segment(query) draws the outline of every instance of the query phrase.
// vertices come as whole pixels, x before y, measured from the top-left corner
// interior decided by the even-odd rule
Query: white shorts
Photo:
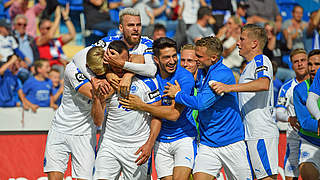
[[[228,180],[229,179],[239,179],[237,180],[244,179],[242,180],[252,179],[252,175],[249,163],[247,148],[244,141],[240,141],[226,146],[220,147],[211,147],[201,144],[199,145],[199,149],[195,161],[195,166],[193,172],[193,174],[200,172],[212,175],[212,176],[216,177],[220,171],[223,166]]]
[[[157,173],[157,175],[159,179],[164,177],[173,175],[173,168],[179,166],[187,167],[191,169],[193,168],[194,162],[194,158],[196,150],[196,143],[193,137],[187,137],[168,143],[160,142],[156,141],[154,148],[155,156],[155,166]]]
[[[313,163],[315,167],[318,171],[320,174],[320,147],[311,143],[306,140],[302,138],[301,139],[301,152],[299,161],[299,165],[302,163],[308,162]]]
[[[298,177],[299,175],[299,157],[300,151],[301,141],[302,140],[298,139],[287,138],[286,151],[284,162],[284,170],[285,176],[290,177]]]
[[[257,179],[261,179],[272,175],[278,174],[278,143],[279,139],[277,138],[269,138],[267,139],[251,140],[247,140],[246,142],[247,144],[251,162],[253,170],[255,174]]]
[[[92,179],[95,156],[96,136],[91,134],[89,135],[71,135],[65,134],[52,130],[50,130],[47,137],[46,147],[44,161],[44,172],[50,172],[57,171],[63,173],[66,171],[68,163],[69,158],[69,154],[71,154],[72,170],[72,177],[75,178],[88,179]]]
[[[148,162],[142,165],[138,166],[135,162],[139,155],[135,155],[136,151],[141,147],[122,147],[115,145],[111,142],[106,140],[103,140],[98,150],[95,164],[95,168],[94,179],[111,179],[109,180],[118,179],[121,171],[123,179],[138,180],[146,180],[148,177]]]

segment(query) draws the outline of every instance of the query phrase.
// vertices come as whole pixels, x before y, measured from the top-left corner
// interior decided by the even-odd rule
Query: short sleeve
[[[268,77],[271,81],[273,76],[273,71],[271,63],[268,57],[263,55],[259,55],[254,58],[254,62],[256,66],[255,73],[255,78],[258,79],[264,77]]]
[[[79,69],[74,66],[74,64],[69,64],[71,65],[67,66],[65,73],[65,75],[68,80],[73,88],[74,88],[77,92],[79,88],[86,83],[90,82],[89,81]]]

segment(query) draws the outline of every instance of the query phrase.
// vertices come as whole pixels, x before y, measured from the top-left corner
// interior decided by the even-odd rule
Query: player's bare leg
[[[51,172],[47,173],[48,177],[48,180],[63,180],[64,174],[60,172],[56,171]]]
[[[191,172],[192,169],[187,167],[181,166],[176,166],[178,167],[174,167],[173,172],[173,179],[176,180],[189,180],[189,179]]]
[[[286,180],[298,180],[298,177],[290,177],[286,176],[285,179]]]
[[[193,175],[194,180],[214,180],[215,178],[215,177],[206,173],[200,172],[198,172]]]
[[[319,174],[318,170],[314,167],[314,164],[310,162],[305,162],[307,163],[302,163],[299,167],[299,169],[301,176],[303,180],[312,180],[317,179],[319,178]]]

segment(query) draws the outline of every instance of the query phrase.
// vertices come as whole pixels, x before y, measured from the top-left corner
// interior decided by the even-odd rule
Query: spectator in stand
[[[248,0],[249,7],[247,13],[248,17],[247,19],[247,23],[252,24],[258,24],[263,26],[263,25],[269,21],[274,21],[275,23],[276,29],[275,34],[276,34],[281,31],[282,22],[282,18],[278,9],[278,7],[275,0],[264,0],[260,1],[256,0]]]
[[[52,95],[52,91],[53,87],[52,82],[48,77],[48,74],[50,70],[49,60],[41,59],[34,62],[35,69],[36,73],[33,78],[31,77],[24,83],[23,88],[23,92],[25,96],[28,101],[29,105],[33,112],[36,112],[39,107],[51,107],[55,109],[56,109],[56,105],[54,106]]]
[[[308,25],[304,32],[304,46],[306,51],[309,52],[314,49],[320,49],[320,37],[319,33],[320,27],[320,9],[316,11],[314,11],[311,13]]]
[[[18,57],[25,61],[29,64],[31,63],[30,59],[27,57],[19,50],[18,45],[14,37],[10,35],[11,29],[11,25],[7,23],[5,19],[1,19],[3,20],[0,20],[0,56],[1,60],[0,65],[1,67],[1,63],[3,63],[7,62],[7,58],[12,55],[14,54],[18,55]]]
[[[307,22],[306,22],[302,20],[303,12],[303,7],[299,5],[295,5],[292,11],[292,19],[289,19],[287,20],[283,23],[282,28],[283,34],[287,42],[288,41],[292,41],[292,48],[290,49],[304,48],[303,39],[303,32],[304,30],[307,26]]]
[[[46,6],[46,1],[44,0],[39,0],[39,3],[38,3],[34,6],[30,8],[28,8],[28,0],[17,0],[11,6],[9,11],[11,19],[12,20],[14,19],[16,15],[20,14],[24,14],[27,18],[28,19],[28,23],[26,28],[27,34],[33,37],[37,36],[36,35],[36,19],[45,8]]]
[[[83,3],[84,12],[86,20],[86,29],[93,30],[98,30],[102,32],[106,35],[107,35],[109,30],[112,29],[117,29],[119,25],[115,22],[111,21],[110,15],[107,8],[107,4],[108,3],[103,0],[84,0]]]
[[[5,20],[10,21],[10,17],[9,12],[10,7],[15,0],[2,0],[0,4],[0,19],[7,19]]]
[[[191,26],[191,25],[196,23],[197,21],[197,14],[198,10],[200,7],[200,0],[179,0],[179,5],[181,9],[183,6],[182,18],[185,23],[187,26],[187,28]]]
[[[34,38],[28,34],[27,33],[26,29],[28,22],[27,16],[20,14],[14,18],[13,25],[13,34],[17,41],[19,46],[19,50],[27,57],[30,59],[31,63],[27,65],[29,65],[30,66],[34,61],[39,59],[39,52]]]
[[[38,47],[41,59],[48,59],[50,63],[50,66],[55,68],[59,70],[61,74],[61,77],[63,77],[64,67],[68,62],[64,53],[61,47],[69,42],[74,38],[76,34],[74,26],[71,21],[69,17],[69,7],[68,3],[66,7],[61,12],[60,6],[57,7],[55,13],[55,18],[53,23],[48,19],[41,19],[38,25],[39,26],[40,36],[36,37],[36,44]],[[70,33],[66,34],[63,34],[56,38],[54,36],[60,23],[61,15],[62,14],[64,20]]]
[[[266,46],[264,48],[263,53],[271,60],[276,62],[278,66],[278,69],[277,78],[284,82],[294,77],[295,76],[293,71],[289,69],[289,65],[282,60],[284,54],[289,54],[290,50],[292,47],[292,42],[291,35],[288,36],[288,39],[286,43],[282,42],[281,40],[277,40],[276,35],[276,30],[275,23],[271,21],[266,23],[265,23],[264,27],[267,34],[267,38],[268,38]]]
[[[15,55],[13,55],[9,57],[7,62],[3,64],[0,68],[0,107],[14,107],[19,105],[18,103],[18,99],[15,99],[18,95],[22,103],[23,107],[27,109],[29,107],[26,102],[25,99],[24,95],[22,91],[22,84],[17,75],[20,67],[20,62],[21,60]]]
[[[53,88],[52,95],[54,106],[59,106],[61,103],[63,90],[64,88],[64,79],[61,79],[60,76],[60,72],[56,69],[51,69],[49,73],[49,78],[52,82]]]
[[[249,5],[247,1],[245,0],[241,0],[237,2],[237,9],[235,15],[237,17],[241,18],[243,25],[247,23],[246,17],[247,11],[247,10],[249,7]]]
[[[237,68],[237,72],[241,64],[243,60],[243,59],[239,54],[239,50],[237,46],[237,42],[240,38],[242,23],[241,19],[240,18],[235,16],[231,16],[228,20],[226,24],[221,28],[220,29],[217,35],[218,38],[222,41],[223,45],[223,51],[222,56],[224,57],[223,62],[223,64],[230,68]]]
[[[195,44],[195,42],[203,37],[213,36],[215,35],[212,29],[209,25],[209,21],[213,18],[212,15],[211,9],[210,9],[207,7],[203,7],[199,8],[197,16],[198,18],[197,23],[191,25],[187,31],[187,35],[188,43]]]
[[[211,4],[212,14],[215,21],[215,22],[213,25],[213,26],[214,33],[217,33],[219,29],[223,26],[234,12],[232,5],[232,1],[234,0],[222,0],[224,1],[218,0],[211,0]]]

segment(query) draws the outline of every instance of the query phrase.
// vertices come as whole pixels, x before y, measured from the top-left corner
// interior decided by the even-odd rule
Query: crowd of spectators
[[[9,88],[5,75],[10,73],[10,77],[18,76],[10,89],[16,89],[15,93],[10,93],[17,103],[11,103],[12,99],[3,98],[8,92],[2,90],[0,94],[0,107],[10,107],[28,104],[23,98],[27,97],[27,101],[31,102],[26,95],[18,95],[19,89],[23,89],[29,79],[37,77],[39,73],[39,67],[35,68],[38,60],[47,60],[50,66],[46,71],[51,76],[43,75],[44,80],[50,77],[51,87],[49,95],[57,105],[50,104],[55,108],[59,103],[63,89],[63,82],[61,82],[68,59],[63,51],[62,47],[75,38],[80,23],[74,18],[75,14],[83,13],[85,18],[85,29],[91,33],[86,39],[86,46],[95,42],[103,36],[117,34],[119,19],[119,11],[126,7],[133,7],[139,9],[141,15],[143,30],[143,34],[153,39],[166,36],[172,38],[176,41],[179,48],[188,42],[193,44],[202,37],[209,36],[217,36],[223,43],[224,50],[223,55],[224,59],[223,63],[234,71],[237,78],[244,59],[239,55],[236,43],[240,38],[241,27],[247,23],[259,24],[265,28],[268,36],[268,42],[263,51],[272,61],[274,66],[277,67],[275,87],[279,87],[284,82],[295,76],[289,57],[289,52],[297,48],[304,48],[307,52],[320,48],[319,26],[320,18],[320,12],[316,6],[313,11],[304,9],[302,4],[290,0],[291,15],[285,17],[281,16],[279,1],[275,0],[258,1],[254,0],[227,0],[222,2],[214,0],[114,0],[107,1],[103,0],[72,0],[68,1],[46,0],[33,1],[23,0],[7,0],[1,2],[0,11],[0,45],[1,70],[0,89]],[[57,33],[62,24],[67,27],[67,33]],[[303,20],[305,13],[309,15],[308,22]],[[26,105],[27,110],[31,105]]]

